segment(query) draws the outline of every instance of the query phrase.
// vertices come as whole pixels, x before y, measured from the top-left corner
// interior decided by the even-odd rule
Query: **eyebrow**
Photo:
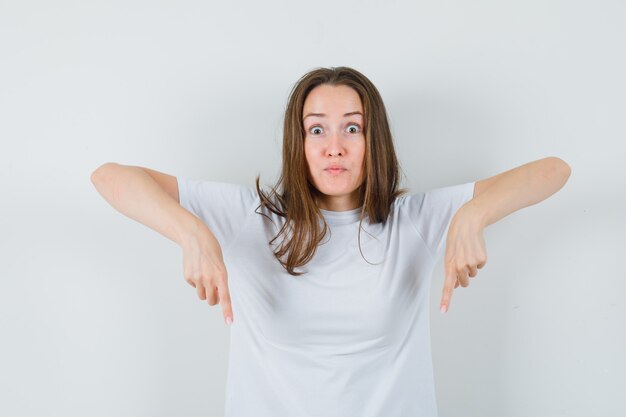
[[[304,116],[303,120],[310,116],[313,116],[324,117],[327,115],[323,113],[310,113],[305,116]],[[349,112],[344,114],[344,118],[345,117],[358,114],[362,116],[364,115],[359,111],[352,111],[354,112]]]

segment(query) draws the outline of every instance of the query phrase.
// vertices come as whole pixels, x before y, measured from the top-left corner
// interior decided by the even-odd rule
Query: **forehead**
[[[343,85],[332,86],[330,85],[319,85],[310,91],[304,103],[303,112],[303,118],[309,113],[325,113],[323,114],[336,113],[342,115],[348,112],[358,111],[363,112],[362,104],[358,93],[350,87]]]

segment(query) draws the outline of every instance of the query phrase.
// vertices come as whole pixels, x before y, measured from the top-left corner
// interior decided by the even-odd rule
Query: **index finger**
[[[221,280],[217,285],[220,302],[220,304],[222,307],[224,319],[227,324],[232,324],[233,320],[232,306],[231,301],[227,280]]]
[[[443,288],[441,305],[440,309],[442,314],[448,310],[452,296],[453,291],[455,287],[454,286],[457,281],[456,271],[446,263],[444,267],[445,269],[445,273],[444,288]]]

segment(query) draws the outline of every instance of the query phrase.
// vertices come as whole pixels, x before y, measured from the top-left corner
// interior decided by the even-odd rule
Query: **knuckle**
[[[228,276],[228,273],[225,266],[222,264],[220,264],[217,269],[217,276],[222,280],[226,280]]]
[[[230,302],[230,295],[228,289],[228,287],[223,287],[220,292],[222,297],[229,302]]]

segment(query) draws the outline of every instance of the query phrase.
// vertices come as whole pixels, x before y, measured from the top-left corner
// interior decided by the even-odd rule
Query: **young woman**
[[[535,161],[486,179],[410,194],[399,188],[399,167],[382,98],[370,80],[351,67],[317,68],[299,79],[290,94],[284,120],[283,163],[280,179],[268,194],[260,189],[258,175],[255,187],[172,176],[146,168],[106,163],[91,175],[96,188],[114,208],[182,245],[185,279],[209,305],[221,304],[225,322],[232,323],[226,397],[227,417],[361,416],[437,416],[430,348],[429,309],[430,276],[436,263],[445,252],[445,282],[441,306],[445,313],[454,287],[466,286],[488,259],[482,232],[486,226],[521,208],[540,202],[562,187],[571,173],[568,164],[555,156]]]

